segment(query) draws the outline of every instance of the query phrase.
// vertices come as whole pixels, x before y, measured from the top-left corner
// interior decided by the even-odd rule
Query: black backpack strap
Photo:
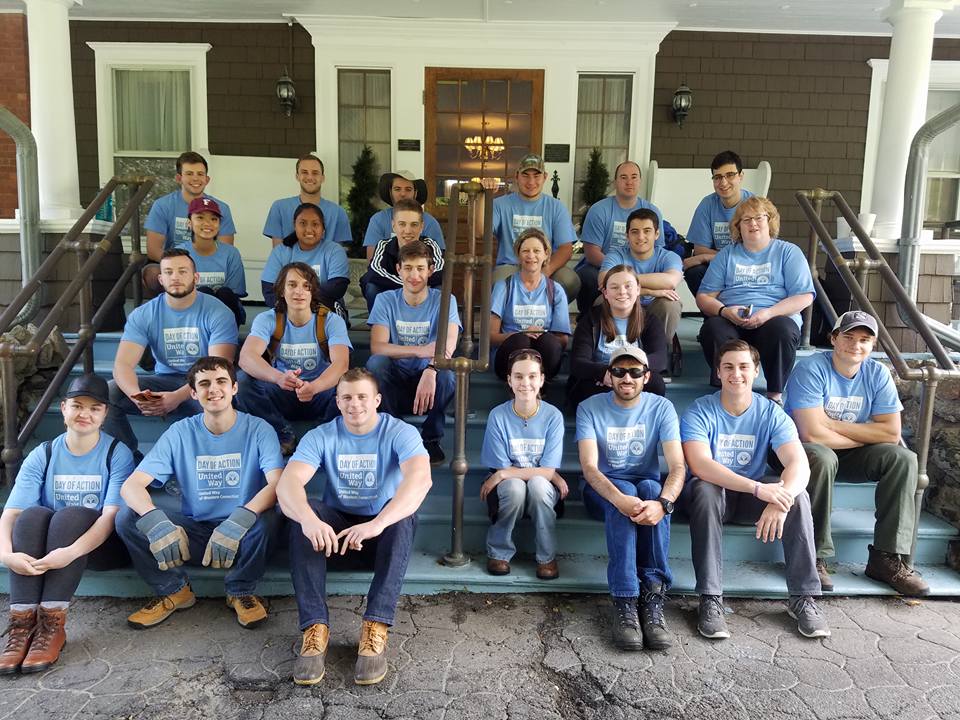
[[[108,482],[111,475],[112,466],[112,462],[115,450],[120,441],[118,438],[113,438],[113,439],[108,449],[108,453],[106,461],[107,478],[105,482]]]
[[[45,457],[45,462],[43,474],[43,479],[45,483],[46,480],[47,473],[51,462],[52,454],[52,441],[43,441],[42,445],[44,449]]]

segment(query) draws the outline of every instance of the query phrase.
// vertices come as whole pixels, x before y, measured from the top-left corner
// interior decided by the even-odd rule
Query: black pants
[[[66,602],[71,600],[88,565],[95,570],[108,570],[129,565],[130,559],[125,547],[116,534],[112,533],[105,542],[86,556],[79,558],[63,568],[48,571],[42,575],[24,576],[11,571],[9,577],[11,604],[38,604],[42,602]],[[40,505],[22,510],[15,522],[12,537],[13,552],[24,552],[37,560],[55,549],[69,546],[90,529],[100,516],[100,511],[82,507],[68,507],[55,511]]]
[[[703,263],[705,264],[695,265],[688,268],[684,271],[684,279],[690,291],[695,297],[699,291],[700,286],[708,268],[710,263]]]
[[[222,286],[214,290],[212,287],[197,287],[197,291],[216,297],[234,313],[238,327],[242,326],[246,319],[246,314],[240,298],[230,287]]]
[[[511,354],[517,350],[526,349],[532,349],[539,352],[543,360],[543,369],[547,379],[552,378],[559,372],[565,349],[565,343],[556,336],[548,332],[532,337],[521,331],[510,335],[507,339],[496,351],[494,366],[495,372],[500,379],[506,380],[508,373],[508,361]]]
[[[567,406],[570,411],[575,413],[577,408],[582,401],[595,395],[611,391],[611,388],[604,385],[598,385],[594,380],[575,378],[571,376],[567,384]],[[650,377],[643,389],[644,392],[665,397],[666,386],[661,374],[656,371],[650,371]]]
[[[761,364],[767,383],[767,392],[778,393],[783,391],[787,378],[792,370],[800,337],[800,329],[790,317],[776,316],[757,329],[747,329],[737,326],[722,317],[715,316],[705,319],[698,338],[708,365],[712,369],[711,385],[719,386],[714,359],[716,349],[729,340],[743,339],[758,350]]]

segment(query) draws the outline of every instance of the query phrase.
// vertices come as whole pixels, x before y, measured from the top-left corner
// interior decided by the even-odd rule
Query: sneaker
[[[698,631],[704,637],[710,639],[722,639],[729,638],[730,634],[725,621],[725,609],[721,595],[701,595],[699,600],[698,619]]]
[[[355,668],[355,683],[359,685],[370,685],[378,683],[384,678],[387,672],[387,663],[385,653],[387,643],[389,626],[384,623],[375,621],[363,620],[357,660]]]
[[[446,457],[439,440],[423,440],[424,446],[428,453],[431,466],[436,466],[442,464],[446,459]]]
[[[905,563],[899,554],[889,553],[877,549],[872,545],[868,545],[869,559],[865,571],[865,575],[870,578],[887,584],[904,596],[922,596],[929,593],[929,587],[923,580],[920,574]]]
[[[268,616],[268,612],[263,600],[259,597],[254,595],[250,595],[234,596],[228,595],[226,599],[226,605],[232,608],[236,613],[238,623],[243,627],[247,629],[252,629],[264,623]]]
[[[313,685],[318,683],[323,679],[325,672],[325,656],[327,651],[329,635],[329,626],[317,623],[308,627],[303,633],[301,648],[294,665],[293,678],[296,685]]]
[[[643,637],[641,632],[637,608],[637,598],[620,598],[614,597],[613,602],[615,613],[613,632],[614,645],[621,650],[635,651],[643,649]]]
[[[830,592],[835,589],[824,558],[816,558],[816,569],[820,582],[822,591],[826,592]]]
[[[810,638],[830,637],[831,633],[824,615],[811,596],[791,596],[788,607],[788,614],[797,621],[799,632],[804,636]]]
[[[644,645],[649,649],[658,650],[665,650],[672,646],[672,638],[666,626],[664,614],[664,603],[665,599],[663,584],[659,582],[644,582],[638,607],[641,628]]]
[[[128,625],[135,629],[143,629],[154,626],[164,621],[175,611],[191,607],[196,603],[196,598],[188,584],[173,594],[153,599],[145,606],[127,618]]]

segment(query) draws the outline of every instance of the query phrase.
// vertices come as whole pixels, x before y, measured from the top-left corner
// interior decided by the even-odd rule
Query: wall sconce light
[[[684,120],[689,113],[692,106],[692,91],[683,81],[674,94],[672,101],[672,113],[674,120],[681,128]]]
[[[288,35],[289,65],[284,67],[282,74],[276,83],[276,95],[283,111],[286,117],[290,117],[297,105],[297,99],[296,92],[293,80],[288,74],[288,67],[293,68],[293,19],[288,17]]]

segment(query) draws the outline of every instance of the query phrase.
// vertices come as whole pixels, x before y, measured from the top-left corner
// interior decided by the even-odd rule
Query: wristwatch
[[[665,515],[671,515],[674,511],[675,506],[673,501],[671,501],[661,496],[658,500],[662,506]]]

